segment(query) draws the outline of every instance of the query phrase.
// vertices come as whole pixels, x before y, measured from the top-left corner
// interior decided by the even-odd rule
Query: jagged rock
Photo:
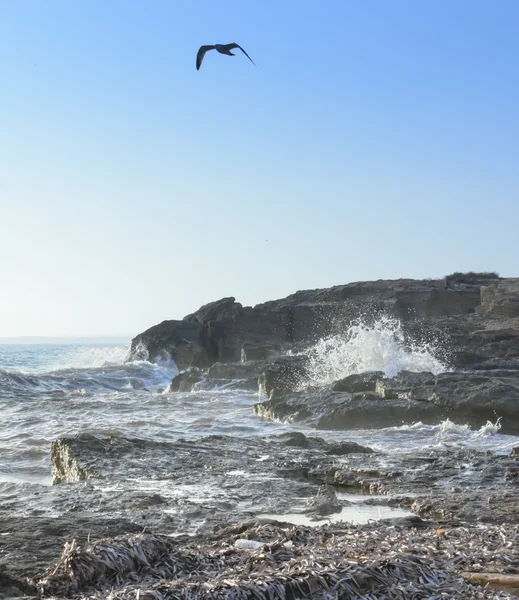
[[[172,379],[171,383],[167,389],[167,393],[182,392],[190,392],[195,384],[200,382],[203,378],[206,372],[203,370],[196,367],[193,367],[178,374]]]
[[[169,356],[173,359],[180,370],[185,369],[191,366],[204,367],[212,363],[211,350],[204,326],[197,322],[171,320],[152,327],[134,338],[131,343],[130,354],[131,359],[148,359],[152,361],[164,356]]]
[[[75,457],[70,455],[68,444],[61,440],[55,440],[51,446],[51,456],[53,484],[62,483],[77,482],[83,480],[90,479],[91,472],[79,465]]]
[[[492,333],[487,327],[488,317],[474,314],[479,307],[485,314],[514,316],[519,297],[516,280],[494,279],[473,274],[467,278],[457,274],[447,279],[418,281],[405,279],[388,281],[360,282],[329,288],[297,292],[286,298],[250,307],[244,307],[231,296],[208,304],[179,321],[165,321],[132,339],[130,357],[135,358],[149,357],[151,361],[166,353],[174,359],[181,370],[191,366],[205,367],[217,362],[227,362],[270,358],[296,344],[308,344],[326,336],[342,332],[359,319],[369,322],[383,315],[401,319],[411,340],[434,339],[448,344],[451,363],[459,365],[485,361],[492,358],[507,359],[518,359],[519,324],[510,321],[507,325],[509,338],[501,344],[496,329],[504,329],[504,323],[496,322]],[[482,288],[484,299],[480,307]]]
[[[246,363],[214,363],[207,371],[207,377],[216,379],[241,380],[258,377],[266,365],[266,361],[249,361]]]
[[[333,396],[326,398],[327,402],[323,406],[316,423],[316,428],[325,430],[340,429],[370,429],[392,427],[419,422],[433,425],[439,423],[449,415],[449,410],[440,408],[429,402],[401,399],[382,400],[379,396],[373,393],[361,393],[357,394],[335,393],[339,398]]]
[[[386,400],[403,399],[407,399],[412,398],[416,400],[422,400],[430,398],[415,397],[411,393],[414,389],[429,385],[434,385],[436,378],[431,372],[416,372],[402,371],[393,378],[381,378],[377,380],[374,391],[382,398]]]
[[[336,430],[392,427],[420,421],[429,424],[438,424],[450,415],[450,411],[430,403],[403,399],[383,400],[375,393],[366,393],[350,394],[346,392],[324,392],[320,393],[312,392],[303,392],[288,394],[255,404],[254,411],[260,416],[274,420],[293,423],[301,422],[322,430]]]
[[[253,345],[246,342],[242,344],[241,358],[242,362],[257,361],[264,361],[270,356],[271,352],[267,346],[261,346]]]
[[[378,371],[373,372],[368,372],[357,374],[353,374],[342,379],[334,383],[332,387],[332,391],[343,391],[351,393],[368,392],[374,392],[377,386],[377,382],[384,377],[384,373]]]
[[[443,373],[435,376],[429,373],[414,373],[402,372],[392,379],[381,379],[377,385],[377,393],[385,399],[392,398],[405,399],[430,403],[446,411],[450,418],[477,426],[482,426],[488,421],[494,422],[501,417],[501,431],[505,433],[519,433],[519,371],[500,371],[484,372],[463,372]]]
[[[374,451],[370,448],[359,444],[355,442],[341,441],[342,442],[330,443],[326,450],[326,454],[332,455],[341,456],[348,454],[356,454],[360,453],[365,454],[373,453]]]
[[[287,356],[279,359],[265,368],[258,378],[259,390],[271,400],[274,395],[281,396],[288,392],[293,391],[302,386],[308,378],[307,361],[306,357],[300,356]]]
[[[490,421],[494,423],[500,418],[501,433],[517,434],[519,430],[519,372],[502,371],[490,372],[483,371],[476,373],[456,372],[439,374],[402,372],[395,377],[377,380],[376,392],[352,393],[324,390],[303,390],[295,393],[286,388],[282,393],[271,393],[270,399],[255,405],[255,413],[263,417],[284,422],[301,422],[323,430],[391,427],[419,422],[436,425],[448,418],[453,422],[479,428],[485,425]]]
[[[476,308],[477,313],[495,317],[497,316],[504,317],[519,317],[519,278],[510,278],[493,282],[491,285],[483,286],[481,290],[481,305]]]

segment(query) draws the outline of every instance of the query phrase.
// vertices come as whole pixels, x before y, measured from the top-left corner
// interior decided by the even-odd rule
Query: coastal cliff
[[[237,362],[241,360],[265,359],[314,343],[323,338],[343,332],[356,322],[369,323],[383,316],[399,319],[410,340],[442,339],[449,350],[449,359],[454,368],[479,365],[508,366],[510,361],[519,365],[519,279],[501,278],[494,274],[459,274],[436,280],[416,280],[404,279],[354,283],[323,289],[299,291],[283,299],[268,302],[251,307],[244,307],[231,296],[208,304],[179,320],[166,320],[136,336],[131,343],[130,360],[144,358],[152,361],[165,354],[171,356],[181,370],[190,367],[207,367],[217,362]]]

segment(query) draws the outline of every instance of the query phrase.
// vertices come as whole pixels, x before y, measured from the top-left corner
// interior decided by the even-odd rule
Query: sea
[[[143,360],[129,361],[129,341],[113,343],[94,339],[84,339],[67,342],[29,343],[0,343],[0,498],[4,489],[26,484],[51,485],[50,444],[59,437],[85,433],[103,436],[121,436],[158,441],[171,441],[180,438],[195,439],[214,434],[237,436],[262,436],[296,430],[333,440],[352,440],[384,453],[406,453],[429,448],[472,447],[506,454],[519,443],[519,437],[500,434],[501,422],[489,422],[479,429],[446,421],[436,426],[413,422],[390,428],[326,432],[312,430],[301,425],[269,421],[255,415],[253,405],[260,400],[259,392],[224,386],[210,390],[202,389],[184,393],[167,393],[167,387],[178,371],[174,361],[165,358],[156,363]],[[382,319],[371,326],[358,325],[339,335],[322,340],[306,351],[310,354],[312,385],[322,385],[355,372],[380,370],[390,377],[401,370],[441,372],[449,368],[448,363],[440,361],[436,349],[428,346],[410,348],[404,344],[400,322]]]

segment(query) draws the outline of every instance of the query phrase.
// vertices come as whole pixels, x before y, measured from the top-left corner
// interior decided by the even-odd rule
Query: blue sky
[[[518,275],[519,243],[519,4],[514,0],[363,1],[249,0],[168,0],[136,1],[0,0],[0,271],[0,336],[135,334],[164,319],[180,318],[207,302],[232,294],[245,305],[278,298],[300,289],[323,287],[358,280],[406,277],[439,277],[457,270],[496,270],[505,276]],[[240,43],[255,61],[257,69],[242,55],[231,58],[209,52],[197,73],[194,60],[199,45],[232,41]]]

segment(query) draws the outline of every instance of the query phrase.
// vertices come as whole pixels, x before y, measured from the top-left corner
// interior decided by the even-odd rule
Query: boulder
[[[492,282],[492,284],[481,287],[481,305],[475,309],[479,314],[483,314],[494,317],[519,317],[519,278],[509,278]]]
[[[167,389],[167,393],[182,392],[190,392],[193,386],[201,381],[204,377],[205,371],[196,367],[191,367],[191,368],[176,375]]]
[[[519,433],[519,371],[507,371],[457,372],[444,373],[434,376],[429,373],[410,373],[402,372],[393,378],[380,380],[377,385],[377,392],[383,399],[407,399],[431,404],[444,410],[451,420],[479,427],[485,425],[487,421],[495,422],[501,418],[501,432],[506,433]]]
[[[308,380],[307,358],[303,356],[288,356],[279,359],[265,368],[261,373],[258,379],[260,392],[264,394],[270,399],[275,396],[282,396],[287,393],[296,390],[301,387]]]
[[[377,394],[371,393],[348,394],[344,393],[336,393],[336,397],[327,397],[316,423],[316,428],[322,430],[345,429],[369,429],[393,427],[420,422],[433,425],[438,424],[448,416],[448,411],[428,402],[423,402],[412,400],[400,399],[382,400]]]
[[[376,390],[377,382],[385,376],[381,371],[375,371],[373,372],[368,372],[350,375],[336,382],[332,386],[332,390],[340,392],[341,391],[352,393],[367,392],[373,392]]]
[[[207,366],[214,361],[214,349],[210,347],[205,328],[199,323],[195,322],[170,320],[152,327],[134,338],[131,343],[130,352],[130,360],[143,359],[154,361],[162,357],[171,357],[180,370],[193,366],[202,367]]]
[[[260,416],[281,422],[302,423],[323,430],[337,430],[393,427],[420,421],[429,424],[438,424],[450,414],[448,409],[444,409],[429,402],[401,399],[383,400],[375,393],[364,393],[352,394],[345,392],[321,391],[320,393],[303,391],[279,396],[275,395],[272,399],[256,404],[253,409]]]

